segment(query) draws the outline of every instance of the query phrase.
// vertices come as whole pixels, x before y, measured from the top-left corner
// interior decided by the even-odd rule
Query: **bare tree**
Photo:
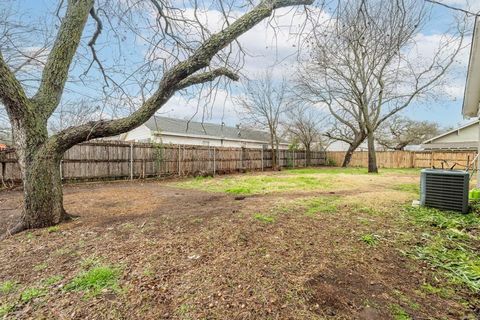
[[[272,152],[272,167],[277,169],[277,162],[279,142],[279,130],[282,118],[288,110],[291,105],[287,96],[287,82],[285,78],[277,81],[273,80],[272,70],[268,70],[259,77],[259,80],[249,80],[244,82],[244,94],[240,96],[237,100],[242,109],[243,120],[251,126],[267,130],[270,135],[270,145]]]
[[[2,47],[0,54],[0,100],[7,112],[14,134],[14,141],[24,185],[24,207],[21,221],[7,233],[15,233],[28,228],[36,228],[54,225],[70,217],[64,210],[59,164],[64,152],[76,144],[96,138],[112,136],[128,131],[144,123],[177,92],[195,85],[215,82],[220,77],[238,80],[236,69],[228,68],[236,62],[230,49],[238,37],[272,14],[274,10],[283,7],[312,4],[312,0],[262,0],[256,5],[248,7],[242,6],[244,14],[235,19],[231,12],[236,8],[231,3],[221,11],[225,19],[217,32],[209,31],[198,17],[199,12],[208,6],[200,7],[199,1],[187,1],[182,4],[177,1],[118,1],[70,0],[61,2],[56,14],[60,17],[60,25],[41,73],[41,78],[31,97],[16,76]],[[90,89],[99,87],[99,75],[103,82],[104,97],[111,97],[114,89],[118,94],[112,104],[122,104],[131,107],[131,112],[108,119],[102,119],[67,128],[50,135],[47,129],[47,122],[60,104],[69,75],[69,69],[85,67],[83,74],[74,73],[78,80],[74,84],[81,87],[90,83]],[[100,58],[96,43],[106,27],[121,43],[133,39],[117,32],[123,28],[133,31],[135,37],[149,44],[151,49],[145,58],[147,62],[137,67],[144,72],[126,74],[121,68],[128,68],[132,60],[118,59],[108,65]],[[146,85],[142,87],[143,99],[136,99],[124,81],[136,77]],[[88,22],[93,33],[89,41],[84,42],[83,33]],[[78,50],[82,57],[91,57],[91,63],[81,65],[81,60],[75,60]],[[146,28],[137,28],[141,23],[147,18]],[[117,50],[111,47],[110,57]],[[97,80],[88,82],[88,77]],[[114,22],[115,14],[119,19]],[[151,23],[152,16],[156,21]]]
[[[378,143],[387,149],[396,150],[404,150],[406,146],[411,145],[420,144],[424,141],[436,136],[440,133],[440,128],[438,124],[434,122],[422,121],[416,121],[405,117],[397,116],[392,117],[383,123],[381,127],[378,130],[378,134],[375,136]]]
[[[314,107],[303,104],[298,104],[290,109],[286,121],[286,126],[287,130],[295,140],[299,141],[304,147],[306,154],[306,164],[307,166],[311,164],[311,151],[315,144],[319,145],[323,145],[323,141],[321,132],[322,128],[325,123],[325,115],[320,112]]]
[[[310,40],[312,49],[310,59],[304,64],[299,77],[299,89],[312,100],[326,104],[335,119],[350,131],[350,139],[344,139],[351,147],[346,157],[366,138],[368,142],[368,172],[377,172],[374,138],[375,130],[387,119],[408,107],[412,102],[425,97],[434,86],[440,85],[442,79],[463,46],[463,28],[458,28],[459,37],[445,36],[431,59],[412,57],[416,44],[416,37],[426,20],[428,10],[423,0],[405,0],[391,1],[369,0],[348,0],[340,3],[337,9],[337,15],[328,29],[316,30]]]

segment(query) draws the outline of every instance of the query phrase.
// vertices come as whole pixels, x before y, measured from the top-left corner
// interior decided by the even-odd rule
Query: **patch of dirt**
[[[336,190],[313,192],[290,192],[248,196],[239,202],[234,195],[176,188],[167,183],[155,181],[79,184],[65,186],[65,206],[68,212],[79,215],[79,219],[60,225],[58,231],[49,232],[45,229],[23,232],[0,243],[0,283],[8,280],[18,283],[13,292],[0,296],[0,306],[8,304],[16,305],[8,317],[14,319],[347,319],[393,319],[391,305],[399,305],[414,319],[435,318],[460,319],[472,313],[458,301],[470,299],[462,293],[449,299],[422,293],[421,285],[432,280],[432,271],[424,265],[403,256],[392,239],[395,235],[393,220],[395,210],[413,195],[396,191],[399,196],[392,199],[387,187],[399,182],[415,182],[416,177],[393,176],[364,179],[353,175],[360,187],[347,191],[341,183]],[[66,291],[62,288],[84,269],[84,260],[93,257],[103,263],[118,267],[121,271],[119,282],[122,292],[106,291],[94,298],[85,298],[81,292]],[[337,212],[306,216],[301,208],[295,206],[287,210],[280,210],[283,204],[314,196],[333,197],[340,202]],[[12,223],[21,213],[21,191],[0,192],[0,229]],[[380,215],[356,210],[352,203],[355,198],[372,206],[376,201],[388,211]],[[28,288],[43,288],[45,294],[25,304],[19,299],[21,292]],[[359,240],[364,233],[375,233],[381,236],[380,244],[372,248]],[[253,219],[256,212],[275,216],[273,223]],[[52,276],[62,276],[58,284],[47,286],[44,280]]]

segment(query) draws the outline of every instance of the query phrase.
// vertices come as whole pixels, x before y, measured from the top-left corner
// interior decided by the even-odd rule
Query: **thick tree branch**
[[[186,60],[180,63],[165,73],[156,92],[137,110],[127,117],[109,121],[102,121],[93,122],[80,126],[67,129],[51,137],[49,141],[49,146],[61,152],[67,150],[72,146],[81,142],[96,138],[116,135],[130,130],[144,123],[159,110],[179,88],[184,88],[188,85],[195,84],[199,80],[207,81],[214,78],[215,72],[219,75],[225,75],[235,79],[236,75],[225,69],[218,69],[212,74],[208,72],[189,78],[196,72],[208,66],[212,58],[221,50],[244,33],[272,14],[273,10],[283,7],[298,5],[305,5],[312,4],[314,0],[265,0],[250,11],[239,18],[223,30],[213,35],[208,39]]]
[[[67,78],[70,65],[78,47],[90,11],[93,6],[94,0],[78,0],[69,2],[66,14],[62,21],[61,25],[52,49],[48,57],[43,73],[39,89],[32,100],[42,113],[45,119],[48,119],[58,105],[60,101]]]
[[[0,51],[0,100],[5,107],[11,119],[15,118],[20,119],[24,117],[27,111],[28,103],[28,99],[25,93],[23,88],[10,69],[5,62]]]

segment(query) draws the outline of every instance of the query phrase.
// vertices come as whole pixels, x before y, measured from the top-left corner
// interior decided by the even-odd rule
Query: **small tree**
[[[439,134],[440,130],[439,126],[437,123],[425,121],[416,121],[405,117],[395,116],[384,122],[377,132],[376,139],[378,143],[387,149],[396,150],[403,150],[406,146],[414,144],[420,144],[424,141],[429,139]]]
[[[291,136],[302,144],[306,153],[306,164],[307,166],[311,165],[311,151],[314,144],[322,144],[321,127],[325,120],[325,115],[321,114],[316,108],[301,104],[294,107],[288,112],[287,123],[287,129]]]
[[[244,94],[236,100],[242,108],[243,119],[251,126],[267,130],[270,135],[270,145],[272,152],[272,168],[278,168],[277,162],[279,145],[279,138],[280,134],[279,130],[282,118],[288,111],[291,105],[287,97],[287,83],[285,77],[278,81],[273,79],[271,70],[268,70],[260,76],[258,80],[249,80],[244,83]]]

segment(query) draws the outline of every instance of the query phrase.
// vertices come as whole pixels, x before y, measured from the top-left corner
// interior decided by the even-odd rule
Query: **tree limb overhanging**
[[[169,36],[172,41],[161,42],[167,47],[162,47],[152,42],[152,47],[158,50],[160,55],[172,50],[177,54],[171,64],[162,64],[161,73],[154,72],[156,78],[147,80],[157,84],[149,97],[142,100],[129,115],[109,120],[92,121],[64,129],[52,135],[47,131],[47,123],[60,104],[69,75],[69,69],[74,65],[74,58],[82,42],[82,36],[89,17],[95,21],[94,33],[87,45],[93,55],[93,59],[82,76],[86,76],[92,64],[96,62],[105,81],[114,84],[129,101],[128,94],[122,87],[123,82],[117,83],[115,78],[106,75],[107,68],[102,65],[94,47],[104,27],[97,11],[101,10],[113,33],[118,35],[103,7],[94,9],[94,2],[99,6],[98,1],[90,0],[66,0],[66,9],[54,41],[43,68],[36,92],[29,98],[22,84],[8,65],[0,51],[0,102],[5,106],[12,128],[16,150],[24,184],[24,209],[21,221],[9,231],[15,233],[27,228],[37,228],[56,224],[70,217],[63,208],[63,196],[59,165],[64,152],[76,144],[96,138],[109,137],[134,129],[152,117],[176,92],[198,84],[212,82],[220,77],[224,77],[236,82],[240,77],[221,56],[221,52],[235,41],[241,35],[271,15],[275,9],[292,6],[313,4],[313,0],[264,0],[233,22],[228,21],[228,8],[221,8],[227,22],[221,31],[210,35],[203,26],[201,40],[183,41],[173,33],[178,32],[175,26],[190,22],[184,13],[179,13],[180,20],[173,16],[167,17],[165,10],[177,13],[182,11],[169,7],[165,8],[163,2],[151,0],[159,15],[156,27],[161,29],[162,39]],[[105,6],[118,4],[122,23],[127,14],[121,7],[130,1],[126,0],[121,2],[105,2]],[[134,34],[144,41],[149,42],[140,32]],[[63,9],[63,0],[57,10],[57,17]],[[147,2],[136,2],[140,7]],[[182,47],[193,43],[190,49]],[[154,68],[150,65],[146,68]]]

